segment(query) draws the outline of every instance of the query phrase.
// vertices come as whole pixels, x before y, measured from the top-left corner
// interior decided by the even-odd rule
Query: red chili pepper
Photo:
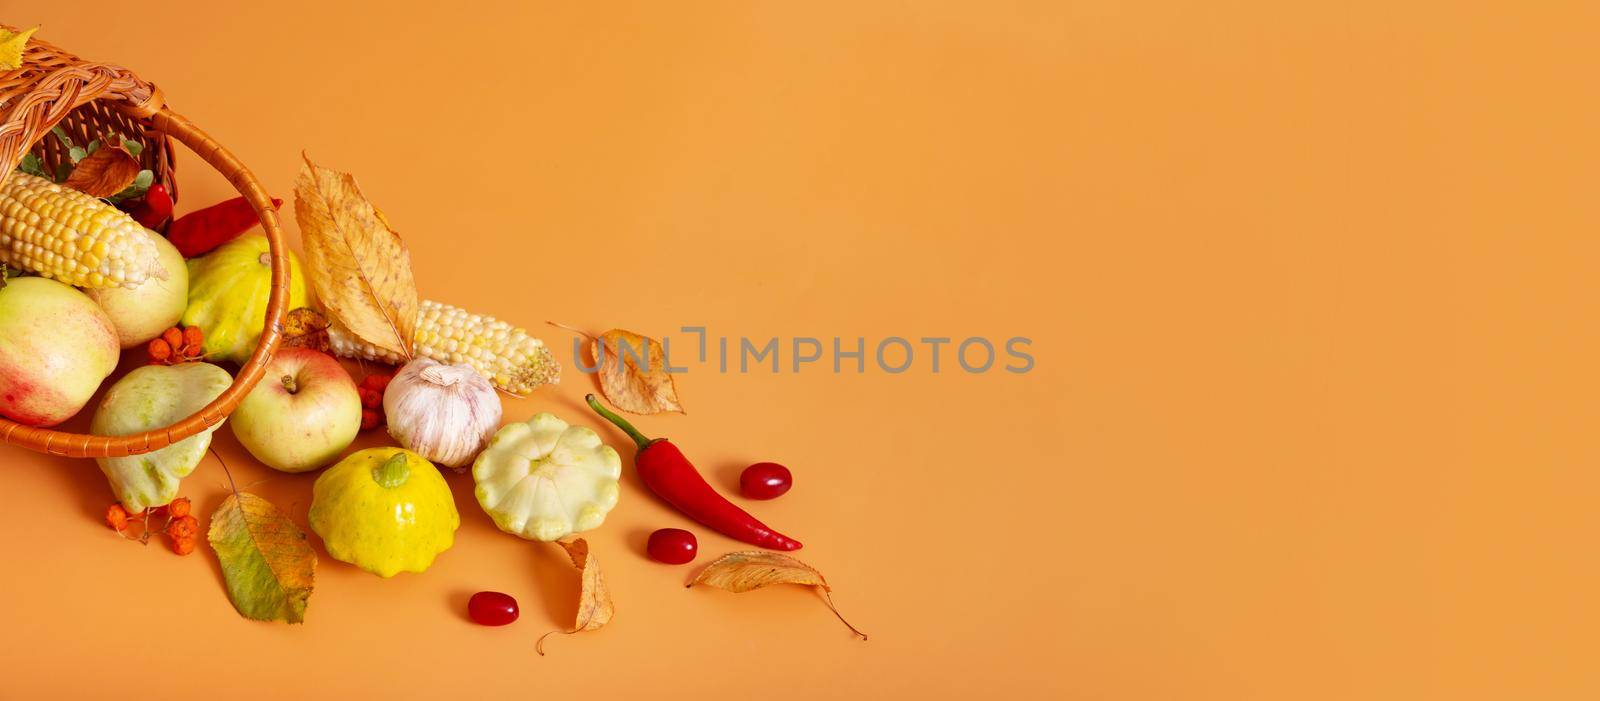
[[[715,491],[705,480],[677,447],[664,438],[650,439],[642,435],[628,422],[599,404],[592,393],[585,398],[592,409],[627,433],[637,443],[636,466],[640,478],[650,490],[689,517],[727,536],[762,547],[787,551],[801,549],[802,543],[774,531]]]
[[[168,239],[185,258],[200,256],[237,237],[259,223],[260,219],[251,205],[244,197],[237,197],[185,215],[173,221],[167,232]],[[274,211],[281,206],[282,200],[274,198],[272,202]]]
[[[138,223],[149,229],[157,229],[172,216],[173,207],[174,203],[167,188],[159,183],[151,185],[139,203],[134,206],[130,214]]]

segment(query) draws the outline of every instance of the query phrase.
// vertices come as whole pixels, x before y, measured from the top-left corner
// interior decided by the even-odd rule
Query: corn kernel
[[[152,276],[163,277],[155,245],[144,228],[130,217],[92,196],[31,175],[14,171],[0,183],[0,261],[79,287],[136,287]]]
[[[468,313],[464,310],[424,299],[420,304],[413,339],[413,353],[420,357],[428,357],[438,361],[468,365],[500,389],[513,394],[525,394],[545,384],[553,384],[559,381],[560,366],[542,341],[491,317]],[[365,343],[335,325],[328,330],[334,354],[399,365],[403,358]]]

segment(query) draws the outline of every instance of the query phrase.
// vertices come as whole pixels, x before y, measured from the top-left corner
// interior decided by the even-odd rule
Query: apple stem
[[[298,390],[297,384],[293,376],[287,374],[282,376],[281,382],[285,389],[291,394],[296,394]]]

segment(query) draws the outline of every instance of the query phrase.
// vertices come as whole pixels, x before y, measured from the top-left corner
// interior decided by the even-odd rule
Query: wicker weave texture
[[[25,153],[36,152],[51,169],[68,156],[58,140],[49,135],[59,124],[80,145],[110,132],[141,140],[145,145],[140,159],[175,196],[172,140],[184,145],[226,178],[257,212],[271,248],[272,284],[264,330],[258,347],[237,373],[232,385],[206,407],[169,427],[126,436],[97,436],[26,426],[0,417],[0,441],[41,452],[72,457],[124,456],[154,451],[221,423],[263,375],[281,336],[288,303],[288,270],[285,242],[269,196],[249,170],[221,145],[188,120],[166,108],[161,90],[121,66],[87,61],[34,37],[28,44],[20,68],[0,74],[0,181],[9,176]]]

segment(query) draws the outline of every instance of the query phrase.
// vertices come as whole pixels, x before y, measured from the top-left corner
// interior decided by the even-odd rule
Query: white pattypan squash
[[[511,423],[501,428],[475,460],[472,470],[479,504],[501,530],[531,540],[550,541],[598,527],[618,501],[621,464],[618,452],[603,443],[596,431],[582,426],[571,426],[550,413],[541,413],[522,423]]]
[[[198,411],[223,393],[232,383],[233,377],[220,367],[208,363],[190,362],[171,366],[149,365],[135,369],[115,383],[106,393],[92,419],[90,429],[97,435],[114,436],[129,435],[168,426]],[[119,457],[99,457],[96,461],[109,480],[115,494],[126,509],[135,512],[169,503],[178,493],[179,481],[191,473],[204,457],[219,423],[196,434],[149,453]]]

